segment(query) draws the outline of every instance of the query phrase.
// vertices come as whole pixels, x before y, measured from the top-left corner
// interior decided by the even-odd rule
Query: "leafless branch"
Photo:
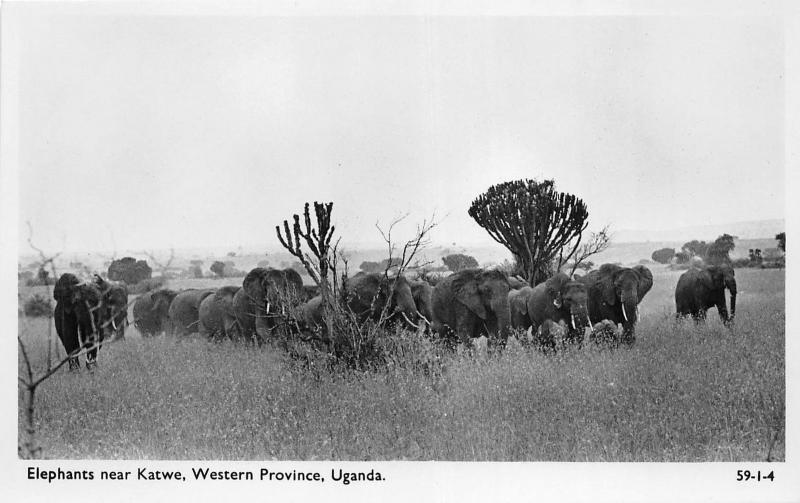
[[[609,230],[609,226],[607,225],[599,231],[591,233],[587,242],[579,246],[575,246],[570,254],[559,263],[559,268],[572,258],[573,260],[571,270],[569,274],[571,277],[580,265],[586,261],[590,257],[607,249],[610,244],[613,237]]]
[[[147,256],[151,261],[158,269],[162,276],[167,272],[175,258],[175,252],[174,248],[170,248],[170,254],[165,264],[158,260],[152,251],[143,250],[141,253]]]

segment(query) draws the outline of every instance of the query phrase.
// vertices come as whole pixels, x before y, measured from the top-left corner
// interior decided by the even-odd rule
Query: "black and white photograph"
[[[796,96],[790,94],[799,23],[784,2],[739,2],[730,6],[653,3],[588,6],[575,2],[547,10],[537,4],[477,5],[266,3],[3,2],[2,10],[2,231],[7,407],[15,395],[17,413],[5,415],[3,469],[19,499],[209,500],[243,493],[257,498],[458,501],[543,499],[561,501],[798,501],[800,488],[789,463],[798,443],[786,407],[796,386],[787,367],[787,282],[792,182],[786,175],[797,162]]]

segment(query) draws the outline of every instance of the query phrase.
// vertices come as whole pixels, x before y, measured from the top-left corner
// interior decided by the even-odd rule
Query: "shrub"
[[[213,262],[210,268],[211,272],[212,272],[217,276],[221,278],[225,276],[225,271],[224,273],[225,265],[223,262],[219,261],[214,261],[216,262]]]
[[[674,262],[677,264],[684,264],[688,263],[692,256],[691,254],[685,251],[675,253]]]
[[[670,262],[675,255],[675,250],[672,248],[663,248],[653,252],[651,256],[652,260],[662,264],[666,264]]]
[[[121,259],[112,261],[108,268],[108,279],[114,281],[122,281],[129,285],[134,285],[144,280],[152,277],[152,270],[145,260],[137,260],[131,257],[125,257]]]
[[[463,254],[453,254],[442,257],[442,261],[449,270],[453,272],[458,272],[465,269],[473,268],[477,268],[479,265],[476,259],[471,256]]]
[[[731,262],[729,254],[735,247],[734,241],[735,237],[726,233],[716,239],[707,249],[706,258],[710,264],[717,265]]]
[[[740,268],[751,267],[751,260],[748,258],[740,258],[738,259],[734,259],[731,263],[732,267],[736,268]]]
[[[42,317],[51,316],[53,312],[53,308],[50,299],[38,294],[35,294],[26,301],[25,300],[23,311],[26,317]]]

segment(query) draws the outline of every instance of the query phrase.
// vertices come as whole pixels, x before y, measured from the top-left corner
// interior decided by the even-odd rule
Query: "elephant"
[[[722,321],[728,326],[732,325],[734,318],[736,305],[737,288],[734,269],[728,264],[701,267],[701,268],[692,267],[681,275],[678,281],[675,292],[676,310],[678,316],[690,315],[697,321],[704,320],[708,309],[715,306]],[[730,314],[726,307],[725,291],[726,287],[730,293]]]
[[[434,287],[432,295],[432,330],[452,342],[459,340],[467,346],[475,339],[483,335],[498,337],[504,346],[510,327],[510,313],[508,294],[511,288],[506,274],[498,270],[486,270],[472,268],[457,272],[443,279]]]
[[[298,317],[304,328],[314,332],[318,331],[324,326],[323,311],[322,297],[318,295],[312,298],[298,307]]]
[[[528,312],[528,302],[534,289],[529,286],[524,286],[518,289],[513,289],[509,291],[508,296],[511,320],[511,328],[526,330],[533,325]]]
[[[199,307],[203,300],[207,297],[214,294],[215,289],[190,289],[179,292],[172,301],[169,307],[169,314],[170,328],[166,331],[172,335],[183,336],[199,331]]]
[[[364,323],[368,319],[378,322],[381,318],[381,314],[390,302],[387,309],[388,319],[393,321],[399,319],[407,326],[417,329],[420,318],[414,299],[410,283],[404,276],[388,277],[380,273],[370,273],[360,272],[347,281],[344,302],[360,323]],[[390,288],[392,288],[390,301]]]
[[[104,339],[104,326],[107,322],[102,293],[95,284],[82,282],[74,275],[69,272],[61,275],[54,285],[53,295],[56,302],[54,313],[56,332],[63,345],[67,355],[74,355],[82,349],[89,348],[86,354],[86,367],[90,370],[96,366],[98,350]],[[81,367],[77,356],[70,356],[68,362],[70,370],[77,370]]]
[[[302,289],[303,291],[302,300],[307,301],[319,295],[320,294],[318,285],[314,284],[315,285],[303,285]]]
[[[544,282],[533,288],[527,300],[527,312],[534,334],[541,333],[533,339],[544,348],[555,349],[557,343],[549,329],[553,323],[558,324],[562,321],[567,327],[566,342],[575,342],[580,345],[587,327],[591,328],[592,324],[589,320],[588,295],[586,286],[581,282],[573,280],[566,274],[562,272],[558,272]]]
[[[619,339],[624,345],[631,346],[635,341],[635,326],[639,318],[638,305],[653,286],[653,276],[649,269],[641,265],[630,268],[622,267],[615,264],[603,264],[598,270],[592,271],[577,280],[585,284],[588,290],[589,298],[588,302],[590,319],[595,321],[608,320],[616,324],[622,324],[623,329]]]
[[[147,292],[136,299],[133,306],[133,313],[134,325],[143,337],[147,337],[156,335],[165,330],[169,322],[169,308],[173,300],[177,296],[178,292],[168,289],[162,289],[154,291]]]
[[[102,293],[105,311],[105,318],[110,325],[103,328],[105,328],[113,330],[113,340],[123,340],[125,335],[125,329],[128,323],[128,293],[127,288],[124,283],[107,281],[98,275],[95,275],[95,284]]]
[[[261,344],[269,340],[274,329],[287,319],[287,309],[298,304],[304,295],[302,278],[296,270],[289,268],[284,269],[262,268],[258,267],[251,270],[243,280],[242,288],[234,294],[233,303],[234,312],[243,337]]]
[[[509,283],[512,289],[513,290],[517,290],[523,288],[527,286],[530,286],[527,282],[517,277],[513,276],[509,276]]]
[[[212,340],[219,341],[226,337],[234,341],[239,339],[239,329],[233,307],[233,301],[235,294],[242,288],[238,286],[226,286],[218,289],[215,293],[204,298],[198,309],[199,321],[198,330],[201,336],[205,336]]]
[[[432,299],[433,287],[427,282],[423,280],[411,281],[410,285],[414,302],[420,317],[426,324],[429,324],[433,317],[432,312]]]

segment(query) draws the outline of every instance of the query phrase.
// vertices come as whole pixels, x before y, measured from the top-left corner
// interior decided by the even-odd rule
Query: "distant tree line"
[[[734,249],[736,236],[725,233],[711,243],[699,240],[686,241],[678,252],[673,248],[662,248],[654,251],[651,256],[653,261],[664,264],[674,263],[679,265],[688,263],[694,259],[699,258],[704,263],[712,265],[729,264],[735,267],[760,267],[766,262],[761,249],[750,249],[747,258],[732,260],[730,254]],[[785,252],[785,233],[781,233],[774,236],[778,243],[777,248]],[[784,257],[769,257],[770,260],[774,259],[781,264],[775,266],[782,266]]]

